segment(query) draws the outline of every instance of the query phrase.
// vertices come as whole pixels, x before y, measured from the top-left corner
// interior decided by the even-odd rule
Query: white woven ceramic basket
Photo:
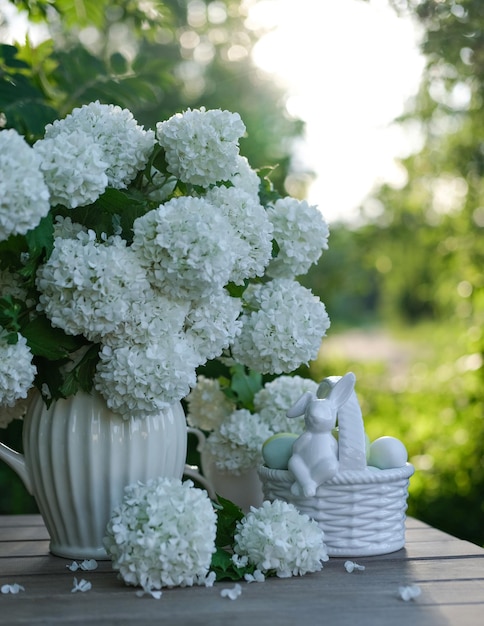
[[[299,511],[308,515],[315,520],[324,532],[324,540],[329,556],[353,557],[379,555],[396,551],[405,546],[405,514],[407,504],[409,477],[415,472],[412,464],[407,464],[403,467],[383,470],[362,470],[341,472],[329,481],[319,486],[314,497],[295,496],[291,491],[294,478],[290,471],[270,469],[261,465],[259,475],[262,481],[264,497],[269,500],[281,499],[294,504]]]
[[[405,545],[405,525],[409,479],[415,469],[409,462],[405,466],[389,469],[368,468],[366,458],[366,440],[362,414],[354,388],[352,394],[337,410],[337,421],[339,430],[338,445],[339,470],[332,478],[319,485],[314,496],[295,495],[291,489],[296,477],[288,470],[272,469],[260,465],[258,472],[262,483],[264,498],[271,501],[278,499],[293,503],[298,510],[314,519],[324,532],[324,540],[329,555],[351,557],[379,555],[396,551]],[[328,398],[340,377],[330,377],[322,381],[318,389],[318,398]]]

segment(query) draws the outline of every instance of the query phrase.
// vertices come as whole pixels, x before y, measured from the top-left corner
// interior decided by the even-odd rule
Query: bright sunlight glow
[[[416,28],[409,19],[398,18],[386,0],[264,0],[254,5],[251,16],[254,21],[275,29],[262,38],[254,50],[254,61],[264,70],[273,74],[289,88],[288,112],[306,121],[306,135],[299,157],[305,165],[316,172],[316,180],[310,187],[308,201],[319,206],[328,221],[354,219],[358,208],[374,186],[383,181],[402,185],[402,171],[395,162],[395,158],[409,153],[415,146],[416,138],[403,135],[391,122],[403,112],[406,100],[417,92],[424,60],[418,52]]]

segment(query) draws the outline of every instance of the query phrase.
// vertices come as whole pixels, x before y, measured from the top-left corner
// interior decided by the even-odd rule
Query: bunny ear
[[[355,384],[356,380],[354,373],[350,372],[342,377],[334,386],[329,397],[332,404],[337,407],[344,405],[349,398],[354,389]]]
[[[294,405],[287,411],[286,416],[289,418],[293,418],[298,417],[304,414],[307,406],[313,397],[312,393],[308,391],[304,393]]]
[[[322,380],[319,385],[316,394],[318,398],[322,399],[326,398],[331,395],[332,390],[337,382],[343,377],[339,376],[329,376]]]

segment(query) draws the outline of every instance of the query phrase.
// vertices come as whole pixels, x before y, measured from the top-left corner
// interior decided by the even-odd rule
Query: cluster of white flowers
[[[287,418],[286,412],[291,408],[304,393],[309,392],[316,394],[318,384],[311,379],[296,376],[280,376],[269,382],[260,390],[254,395],[254,409],[259,414],[261,421],[267,424],[273,433],[286,432],[290,432],[301,434],[304,430],[304,418]]]
[[[190,389],[196,382],[195,368],[200,364],[198,355],[182,335],[173,336],[165,334],[154,343],[132,344],[119,337],[117,346],[105,345],[100,350],[100,361],[97,366],[94,382],[96,388],[105,398],[108,406],[126,419],[130,417],[143,417],[157,414],[162,410],[187,395]]]
[[[271,260],[267,268],[267,274],[275,278],[292,278],[306,273],[312,265],[317,262],[323,251],[328,248],[329,228],[318,208],[310,205],[305,201],[299,201],[294,198],[287,197],[278,200],[267,208],[268,216],[274,228],[274,237],[279,247],[278,256]]]
[[[40,158],[21,136],[13,128],[0,132],[0,241],[6,240],[11,234],[24,234],[39,222],[42,217],[46,216],[50,208],[48,188],[40,171]]]
[[[307,391],[316,393],[318,385],[315,381],[297,376],[279,376],[267,384],[254,395],[254,410],[251,414],[248,410],[237,410],[235,403],[228,398],[222,390],[219,380],[201,376],[197,377],[197,383],[187,397],[187,420],[189,425],[209,432],[204,450],[207,459],[221,471],[236,475],[256,467],[261,463],[261,451],[264,441],[274,434],[285,432],[302,434],[304,430],[304,417],[289,419],[286,414],[288,409]]]
[[[211,204],[204,199],[184,196],[173,199],[134,221],[134,235],[132,248],[152,273],[154,282],[177,297],[190,296],[196,298],[205,293],[220,290],[228,283],[241,241],[226,218]]]
[[[239,154],[238,141],[245,131],[245,126],[242,121],[239,114],[218,110],[207,110],[203,107],[199,110],[188,110],[183,114],[177,114],[165,121],[157,124],[157,138],[161,146],[165,149],[168,166],[168,170],[183,182],[207,187],[219,181],[227,180],[238,172],[238,160]]]
[[[94,102],[75,109],[63,119],[47,125],[44,138],[34,143],[34,150],[40,158],[42,171],[51,194],[51,204],[62,204],[69,208],[86,205],[95,201],[105,190],[108,185],[116,189],[124,188],[146,164],[155,144],[155,134],[152,130],[145,131],[136,121],[128,110],[112,105],[106,105]]]
[[[272,248],[273,229],[266,211],[257,198],[243,190],[236,187],[214,187],[207,192],[206,199],[221,209],[240,238],[240,247],[229,279],[236,284],[243,284],[244,280],[262,275],[271,258]]]
[[[279,374],[292,371],[302,364],[316,358],[320,347],[321,341],[330,325],[330,321],[323,303],[309,290],[293,279],[275,279],[268,283],[250,285],[244,293],[243,299],[250,308],[242,315],[242,328],[232,347],[232,354],[235,359],[250,368],[263,373],[272,373]]]
[[[194,487],[192,482],[169,478],[159,478],[150,481],[131,485],[126,488],[123,502],[115,508],[107,527],[107,534],[104,541],[107,552],[112,560],[114,569],[118,571],[126,584],[141,587],[146,591],[176,586],[191,586],[195,584],[210,584],[211,579],[208,575],[212,555],[215,550],[216,516],[212,504],[205,491]]]
[[[133,250],[119,237],[114,237],[107,242],[100,243],[96,241],[94,231],[87,233],[81,232],[74,238],[57,238],[51,255],[46,263],[39,268],[36,280],[36,285],[40,292],[39,303],[54,325],[61,328],[69,335],[83,334],[91,341],[100,341],[103,335],[114,332],[118,325],[127,317],[130,303],[145,299],[144,295],[150,287],[145,272]]]
[[[16,344],[9,343],[7,334],[0,326],[0,351],[1,355],[0,364],[0,405],[8,407],[14,407],[16,402],[20,399],[25,399],[33,383],[36,372],[36,368],[32,363],[32,354],[24,337],[18,333]],[[10,421],[12,415],[5,415],[3,419]]]
[[[100,147],[93,144],[90,136],[82,131],[73,130],[72,132],[59,132],[56,136],[39,140],[34,146],[34,150],[41,162],[40,168],[50,192],[50,200],[53,205],[62,204],[70,208],[89,204],[95,201],[104,191],[109,183],[106,173],[107,164],[102,158],[102,151]]]
[[[316,522],[298,511],[294,505],[276,499],[273,502],[265,501],[259,509],[253,508],[237,525],[235,537],[233,560],[235,564],[242,567],[252,563],[261,573],[274,573],[279,577],[288,577],[322,570],[322,563],[328,560],[327,550],[324,541],[324,534]]]
[[[237,475],[258,466],[262,462],[261,445],[272,433],[268,426],[260,420],[258,415],[250,412],[246,409],[240,409],[232,412],[220,425],[217,429],[211,432],[206,441],[206,449],[216,467],[223,472],[229,472]]]
[[[14,131],[0,131],[0,164],[5,175],[0,183],[0,239],[35,228],[51,207],[54,245],[35,275],[36,299],[28,315],[45,315],[53,326],[72,336],[81,336],[100,346],[99,359],[92,383],[104,396],[110,408],[125,417],[154,414],[187,394],[196,382],[196,368],[217,357],[234,360],[261,373],[287,373],[316,357],[329,320],[322,302],[292,278],[313,263],[327,244],[327,226],[316,208],[287,197],[266,208],[261,204],[259,176],[239,153],[239,140],[246,130],[238,114],[220,110],[188,110],[157,124],[156,133],[139,125],[127,109],[93,102],[46,126],[45,136],[31,147]],[[14,261],[1,258],[2,266],[16,270],[27,262],[36,263],[25,254]],[[0,278],[0,295],[24,296]],[[122,189],[128,187],[128,192],[107,195],[96,204],[107,188]],[[164,149],[166,170],[159,155],[145,172],[149,159]],[[248,430],[238,434],[246,447]],[[41,238],[46,238],[48,222],[44,224]],[[256,278],[259,284],[246,286]],[[136,189],[128,186],[136,179]]]
[[[235,407],[234,405],[223,392],[217,379],[213,379],[200,375],[197,379],[197,383],[186,399],[188,408],[187,417],[187,421],[190,426],[200,428],[206,431],[216,430],[222,423],[233,411]]]

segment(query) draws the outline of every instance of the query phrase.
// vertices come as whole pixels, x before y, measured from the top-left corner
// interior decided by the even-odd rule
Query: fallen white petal
[[[77,571],[79,568],[79,564],[75,561],[73,561],[70,565],[66,565],[66,568],[73,572]]]
[[[146,594],[151,596],[153,598],[158,600],[160,599],[162,595],[162,591],[160,590],[150,590],[146,589],[148,590],[140,590],[136,591],[136,596],[138,597],[142,597]]]
[[[345,570],[349,573],[351,573],[356,570],[363,571],[365,570],[365,566],[357,564],[357,563],[347,560],[344,564]]]
[[[245,581],[249,583],[252,582],[263,582],[265,581],[265,577],[263,573],[260,570],[256,569],[253,573],[253,574],[246,573],[244,576]]]
[[[4,594],[9,594],[7,593],[15,594],[19,593],[21,591],[25,591],[25,588],[21,585],[15,583],[13,584],[4,584],[0,589],[1,593]]]
[[[234,600],[240,596],[242,592],[242,590],[241,585],[237,583],[233,588],[226,588],[222,589],[220,593],[221,597],[226,597],[230,599],[230,600]]]
[[[398,590],[400,598],[405,601],[413,600],[418,597],[421,593],[421,588],[416,585],[409,585],[405,586],[400,586]]]
[[[94,559],[86,559],[80,564],[80,568],[83,570],[87,570],[89,571],[94,570],[98,568],[98,564],[96,560]]]
[[[74,577],[74,585],[72,589],[71,588],[71,592],[78,592],[76,591],[84,592],[88,591],[92,588],[92,584],[88,581],[84,579],[82,579],[78,582],[76,577]]]

